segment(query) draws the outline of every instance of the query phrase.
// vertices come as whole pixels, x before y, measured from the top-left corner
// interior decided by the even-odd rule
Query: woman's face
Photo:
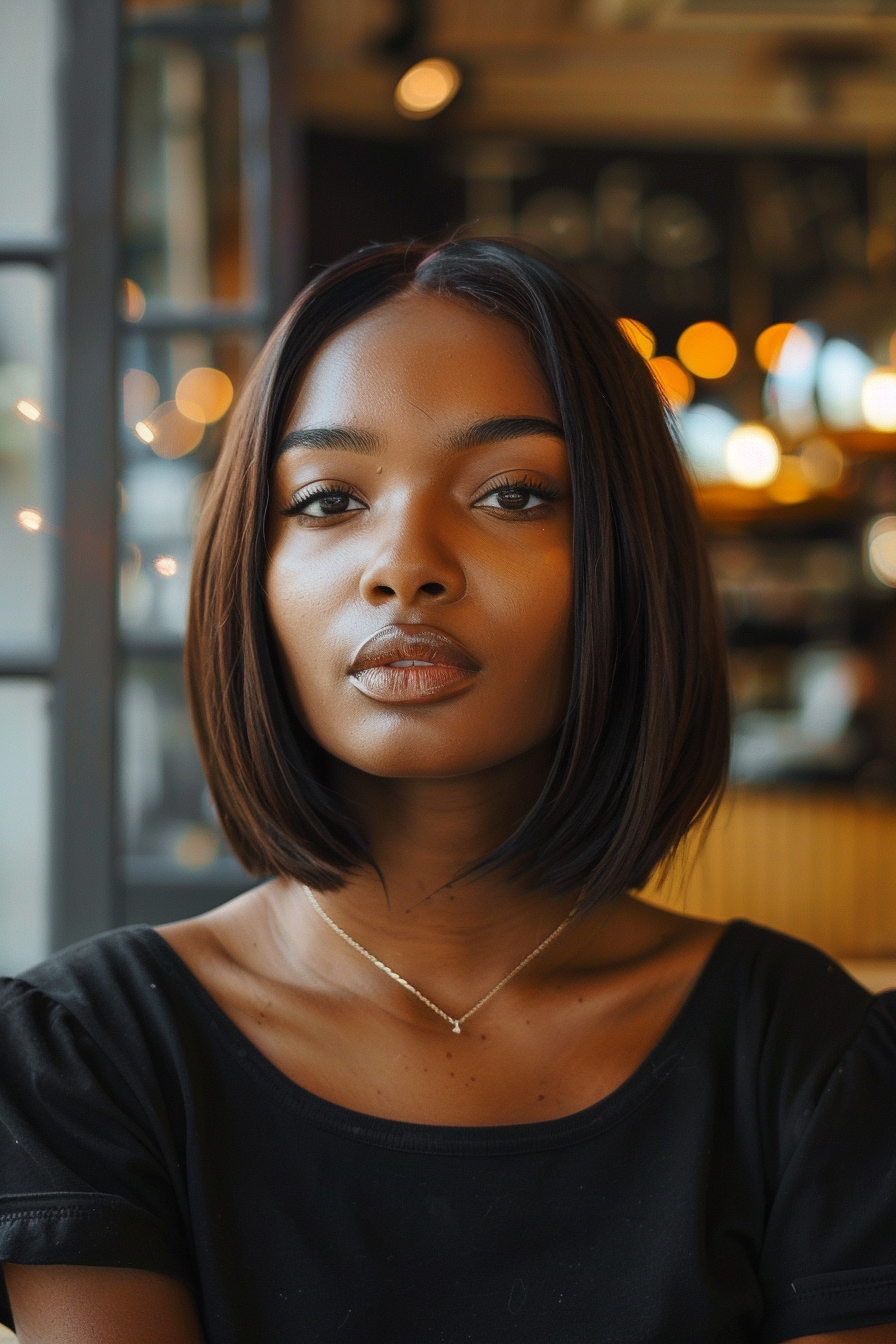
[[[393,777],[453,777],[505,763],[545,742],[563,720],[571,677],[572,521],[568,462],[555,407],[522,335],[511,325],[450,299],[415,293],[401,296],[350,325],[321,348],[301,384],[275,469],[269,530],[268,609],[303,723],[329,754],[369,774]]]

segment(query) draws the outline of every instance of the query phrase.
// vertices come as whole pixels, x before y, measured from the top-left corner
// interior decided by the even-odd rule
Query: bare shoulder
[[[248,975],[262,973],[269,969],[272,934],[271,910],[274,882],[267,882],[197,917],[159,926],[155,930],[171,947],[201,983],[210,988]]]

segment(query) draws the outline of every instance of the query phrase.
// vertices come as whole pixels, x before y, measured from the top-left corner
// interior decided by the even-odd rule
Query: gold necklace
[[[309,888],[302,883],[303,889],[310,904],[326,925],[349,945],[394,981],[414,996],[436,1014],[451,1025],[454,1034],[460,1034],[462,1024],[487,1003],[567,928],[583,900],[584,891],[567,915],[552,933],[546,938],[495,986],[465,1013],[457,1018],[452,1016],[439,1007],[395,971],[378,959],[331,919],[322,908]]]

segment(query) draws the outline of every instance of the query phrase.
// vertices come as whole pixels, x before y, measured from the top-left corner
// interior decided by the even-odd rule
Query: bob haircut
[[[241,862],[254,874],[289,876],[320,890],[338,889],[363,864],[372,862],[365,838],[328,781],[327,756],[297,720],[265,608],[266,532],[271,467],[301,378],[324,343],[351,322],[408,290],[438,295],[510,322],[524,334],[557,406],[570,460],[574,519],[574,652],[569,702],[543,792],[511,836],[466,873],[493,871],[504,865],[559,894],[581,888],[591,903],[641,888],[697,821],[711,816],[725,783],[729,739],[729,707],[722,627],[693,496],[650,369],[590,292],[534,250],[501,240],[464,239],[439,245],[405,244],[369,246],[326,268],[303,290],[270,337],[242,393],[211,479],[198,526],[186,647],[187,689],[201,757],[224,831]]]

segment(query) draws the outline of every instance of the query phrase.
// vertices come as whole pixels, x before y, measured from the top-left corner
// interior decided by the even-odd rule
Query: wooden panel
[[[645,898],[691,914],[721,919],[742,916],[809,940],[839,958],[886,958],[896,956],[896,805],[870,799],[734,790],[727,797],[701,851],[694,842],[683,854],[661,886],[654,880],[643,894]]]

